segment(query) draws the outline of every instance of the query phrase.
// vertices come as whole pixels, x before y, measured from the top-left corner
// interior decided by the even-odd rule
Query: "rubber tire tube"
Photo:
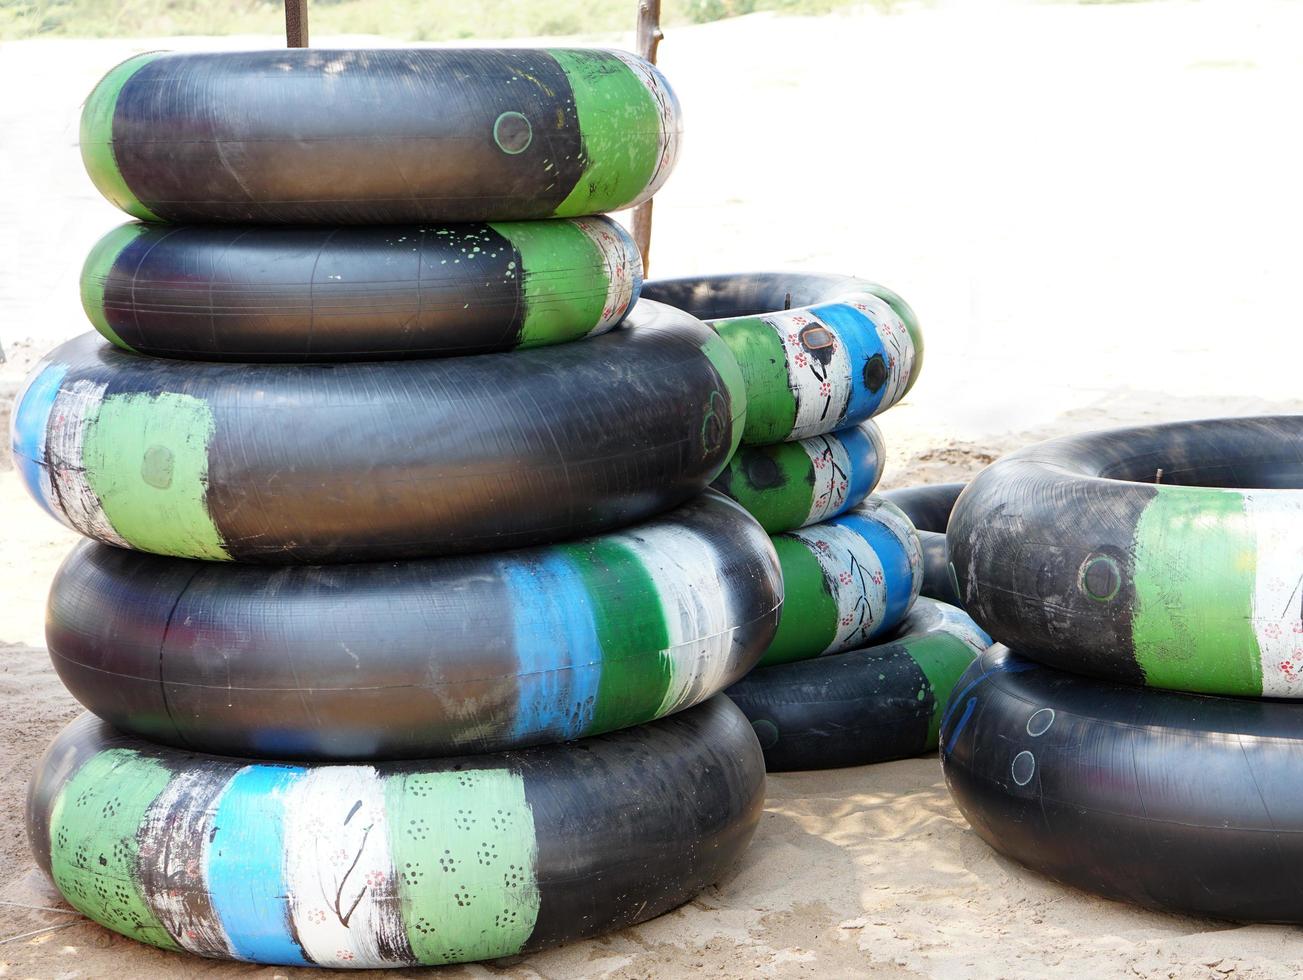
[[[647,281],[642,296],[681,308],[711,322],[736,355],[746,381],[749,408],[742,441],[753,446],[802,439],[856,424],[895,405],[914,385],[923,364],[923,339],[916,315],[906,302],[887,288],[854,277],[790,273],[747,273]]]
[[[703,324],[670,307],[640,302],[624,328],[583,342],[535,350],[447,359],[324,365],[246,365],[157,359],[120,351],[90,333],[56,348],[34,371],[18,401],[13,423],[15,461],[30,491],[48,511],[84,535],[106,543],[173,556],[277,563],[386,560],[519,547],[593,534],[642,520],[696,496],[723,470],[739,438],[746,402],[737,365],[724,343]]]
[[[138,941],[209,957],[278,964],[357,968],[462,962],[526,953],[644,922],[680,905],[729,872],[749,842],[762,812],[765,783],[762,753],[743,714],[723,696],[649,725],[559,746],[433,761],[346,766],[277,764],[182,752],[120,734],[89,714],[63,729],[37,767],[28,796],[28,836],[39,863],[72,906],[101,924]]]
[[[629,234],[611,219],[595,217],[531,222],[430,226],[242,227],[129,223],[107,233],[91,251],[81,274],[82,305],[96,330],[117,346],[151,355],[203,360],[291,362],[444,356],[491,352],[555,344],[605,332],[617,324],[636,302],[641,285],[641,259]]]
[[[916,528],[923,556],[923,579],[920,594],[962,608],[962,604],[950,568],[946,544],[946,527],[956,499],[966,486],[962,483],[949,483],[883,491],[880,495],[898,506]]]
[[[1067,670],[1152,687],[1241,696],[1303,697],[1303,616],[1299,586],[1303,558],[1303,415],[1184,422],[1115,430],[1053,440],[1007,456],[983,471],[957,500],[948,530],[948,548],[965,607],[989,633],[1025,655]]]
[[[725,692],[750,720],[763,748],[768,772],[813,770],[868,764],[915,756],[936,748],[940,718],[955,682],[970,664],[991,642],[961,609],[921,597],[892,638],[865,649],[755,670]]]
[[[922,556],[916,533],[901,510],[881,498],[870,497],[855,509],[822,523],[772,536],[784,583],[784,608],[776,635],[759,663],[763,667],[854,649],[887,634],[903,620],[918,597],[922,578]]]
[[[880,429],[870,420],[853,427],[791,443],[777,443],[766,446],[742,446],[712,487],[742,503],[771,535],[814,524],[839,515],[858,505],[873,491],[881,477],[885,462],[885,449]]]
[[[753,668],[775,634],[782,603],[782,579],[770,539],[740,505],[709,491],[668,514],[621,531],[564,545],[422,561],[272,568],[166,558],[84,542],[67,557],[51,585],[46,634],[51,658],[66,687],[84,706],[125,733],[187,749],[233,755],[330,761],[406,758],[502,750],[583,737],[646,722],[708,699]]]
[[[1303,789],[1296,775],[1303,766],[1303,707],[1290,702],[1203,696],[1152,690],[1088,678],[1040,665],[997,645],[971,666],[954,691],[941,731],[943,769],[952,797],[975,832],[996,851],[1052,879],[1110,898],[1165,911],[1243,921],[1302,923],[1303,905],[1296,870],[1303,861]]]
[[[82,111],[79,142],[85,167],[106,199],[138,219],[184,223],[291,224],[394,224],[430,221],[464,222],[568,217],[622,210],[650,198],[674,169],[682,127],[678,101],[658,69],[630,53],[584,49],[419,48],[334,50],[304,48],[237,52],[154,52],[134,56],[111,70],[90,94]]]

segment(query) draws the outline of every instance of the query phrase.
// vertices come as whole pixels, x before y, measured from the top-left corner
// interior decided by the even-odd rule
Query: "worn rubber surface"
[[[375,760],[492,751],[578,738],[650,721],[707,699],[752,669],[773,637],[781,610],[782,581],[770,538],[738,504],[710,491],[663,516],[614,533],[562,545],[420,561],[275,568],[167,558],[84,542],[64,561],[52,585],[47,618],[47,646],[62,681],[82,704],[124,732],[184,748],[234,755],[322,760]]]
[[[301,227],[170,226],[147,223],[128,223],[109,232],[91,251],[81,275],[82,303],[92,324],[116,346],[157,356],[234,361],[307,361],[444,356],[546,346],[604,332],[618,323],[635,303],[641,286],[641,259],[630,236],[614,220],[594,217],[494,224]]]
[[[1148,686],[1219,694],[1297,698],[1303,696],[1303,415],[1197,421],[1123,429],[1055,440],[1017,452],[986,468],[958,499],[949,525],[948,547],[964,606],[991,635],[1029,657],[1069,670]]]
[[[847,276],[786,273],[746,273],[651,281],[644,285],[643,296],[684,309],[712,323],[737,357],[746,381],[749,407],[743,442],[754,445],[803,439],[852,425],[886,410],[903,398],[917,378],[922,366],[923,337],[913,310],[898,295],[882,286]]]
[[[870,420],[857,426],[795,442],[741,447],[712,486],[743,504],[770,534],[801,528],[839,515],[862,502],[876,487],[885,465],[885,449],[880,429]]]
[[[976,656],[990,646],[990,640],[960,609],[925,598],[916,601],[905,621],[890,638],[874,646],[820,658],[754,670],[726,692],[750,720],[760,740],[769,771],[813,770],[874,763],[913,756],[936,748],[941,714],[955,682]]]
[[[560,746],[442,760],[372,765],[292,765],[188,753],[122,735],[88,714],[59,734],[36,769],[28,800],[28,835],[39,862],[72,906],[108,928],[150,945],[217,958],[279,964],[358,968],[463,962],[527,952],[600,934],[655,917],[687,901],[727,872],[748,844],[763,809],[764,762],[750,725],[726,697],[648,725]]]
[[[86,100],[79,133],[83,161],[95,185],[107,199],[136,218],[184,223],[297,224],[384,224],[429,221],[496,221],[578,216],[622,209],[652,196],[673,169],[682,128],[677,100],[662,75],[645,61],[625,52],[576,49],[425,48],[333,50],[315,48],[237,52],[150,53],[135,56],[109,72]]]
[[[922,579],[922,557],[916,533],[903,513],[887,501],[872,496],[857,507],[836,518],[772,537],[783,574],[785,605],[776,636],[759,663],[765,666],[811,658],[863,646],[895,628],[904,618],[918,596]]]
[[[1303,860],[1303,788],[1297,775],[1303,765],[1303,707],[1290,702],[1201,696],[1151,690],[1087,678],[1036,664],[997,645],[972,665],[957,685],[940,732],[944,775],[957,805],[979,836],[1000,853],[1057,880],[1107,897],[1171,912],[1247,921],[1303,923],[1303,898],[1295,871]]]
[[[900,508],[910,520],[917,532],[923,556],[923,580],[920,594],[953,605],[962,606],[950,568],[946,544],[946,527],[955,502],[966,485],[961,483],[949,483],[884,491],[880,495]]]
[[[112,544],[174,556],[278,563],[383,560],[520,547],[597,533],[644,519],[698,495],[722,470],[738,445],[746,401],[736,360],[713,331],[679,310],[641,302],[622,329],[578,343],[518,352],[447,359],[312,365],[246,365],[151,358],[118,350],[91,333],[58,347],[34,370],[16,406],[12,424],[15,461],[30,491],[49,512],[88,537]]]

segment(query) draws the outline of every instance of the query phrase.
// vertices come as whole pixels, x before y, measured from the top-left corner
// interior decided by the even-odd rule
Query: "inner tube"
[[[462,222],[580,216],[629,208],[652,196],[671,173],[681,133],[680,105],[662,75],[649,63],[625,52],[573,49],[420,48],[339,50],[299,49],[234,52],[149,53],[135,56],[110,71],[89,96],[81,116],[80,143],[85,167],[97,188],[110,202],[139,219],[185,223],[280,224],[284,223],[379,224],[437,221]]]
[[[872,496],[856,508],[836,518],[812,526],[777,535],[772,539],[781,566],[784,585],[784,610],[775,638],[760,660],[761,667],[820,656],[860,647],[896,628],[920,594],[922,558],[916,534],[905,515],[891,503]]]
[[[899,507],[911,521],[917,532],[923,556],[923,576],[920,594],[956,606],[963,607],[950,569],[946,545],[946,528],[956,500],[965,487],[964,483],[950,483],[882,491],[881,496]]]
[[[636,301],[641,285],[641,259],[631,238],[614,220],[597,217],[543,221],[421,226],[244,227],[126,224],[108,233],[90,252],[81,275],[82,304],[95,329],[116,346],[156,356],[235,361],[307,361],[444,356],[545,346],[605,332],[620,321]]]
[[[90,333],[56,348],[33,372],[15,410],[13,452],[29,489],[48,511],[84,535],[110,544],[179,557],[279,563],[385,560],[526,546],[596,533],[642,520],[697,495],[720,473],[736,448],[746,408],[738,365],[720,339],[698,321],[672,308],[642,302],[623,329],[576,344],[464,358],[322,365],[252,365],[155,359],[120,351]]]
[[[1303,467],[1303,415],[1197,421],[1122,429],[1050,441],[1007,456],[982,472],[957,501],[949,528],[948,547],[965,607],[988,632],[1020,652],[1053,666],[1133,684],[1215,694],[1303,698]]]
[[[746,719],[726,698],[721,697],[650,725],[561,746],[443,760],[351,766],[277,764],[182,752],[125,736],[88,714],[64,729],[41,760],[29,790],[26,828],[39,863],[71,906],[109,929],[153,946],[211,957],[281,965],[365,968],[455,963],[527,953],[646,921],[685,902],[726,873],[746,847],[762,812],[765,780],[761,753]]]
[[[782,601],[782,580],[768,535],[737,504],[709,491],[661,518],[606,536],[526,550],[408,562],[282,567],[227,565],[147,555],[85,541],[69,555],[53,580],[47,616],[47,644],[60,679],[83,705],[122,731],[183,748],[233,755],[331,760],[408,758],[496,750],[563,741],[647,722],[709,698],[753,668],[775,633]]]
[[[1166,911],[1244,921],[1303,923],[1303,898],[1296,871],[1303,862],[1303,803],[1297,775],[1303,767],[1303,719],[1297,704],[1160,692],[1081,677],[1039,665],[997,645],[972,665],[957,685],[941,729],[942,761],[947,784],[961,812],[982,839],[1002,854],[1056,880],[1106,897]]]
[[[753,724],[764,752],[766,767],[769,772],[824,769],[875,763],[914,756],[935,749],[942,711],[958,677],[991,642],[961,609],[921,597],[892,638],[870,648],[755,670],[725,692]]]
[[[913,386],[922,367],[923,339],[915,313],[903,299],[885,287],[852,277],[819,274],[751,273],[648,281],[644,286],[643,297],[678,307],[712,323],[736,356],[746,382],[749,406],[743,438],[746,444],[763,444],[807,438],[855,424],[894,406]]]
[[[777,443],[766,446],[742,446],[712,486],[742,504],[772,535],[834,518],[857,505],[874,490],[882,474],[885,462],[885,449],[880,429],[870,420],[857,426],[791,443]]]

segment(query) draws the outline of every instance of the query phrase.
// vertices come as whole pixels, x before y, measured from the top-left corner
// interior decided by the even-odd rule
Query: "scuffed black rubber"
[[[525,953],[618,929],[665,913],[724,876],[746,847],[762,814],[766,774],[751,726],[726,697],[719,697],[659,722],[568,744],[513,752],[371,766],[289,765],[178,751],[121,734],[89,714],[64,729],[38,765],[27,796],[27,834],[38,862],[73,906],[101,924],[142,942],[215,958],[279,964],[361,968],[461,962]]]
[[[641,284],[641,258],[628,232],[607,217],[485,224],[305,227],[127,224],[111,230],[91,251],[80,278],[83,307],[96,330],[118,346],[145,354],[203,360],[296,362],[451,356],[550,345],[604,332],[615,326],[636,302]]]
[[[1244,921],[1303,923],[1303,895],[1296,875],[1303,858],[1303,706],[1281,701],[1211,697],[1156,691],[1087,678],[1039,665],[997,645],[972,665],[956,686],[940,731],[944,776],[957,805],[979,836],[1000,853],[1057,880],[1111,898],[1166,911]]]
[[[753,668],[775,633],[782,602],[782,577],[769,537],[741,506],[710,490],[663,516],[614,533],[562,545],[420,561],[284,567],[222,564],[162,557],[84,542],[65,559],[50,589],[46,643],[61,680],[82,704],[126,733],[184,748],[233,755],[330,761],[411,758],[508,749],[587,736],[646,722],[709,698]]]
[[[961,610],[929,599],[919,599],[892,639],[860,650],[756,669],[725,692],[742,710],[757,731],[769,771],[811,770],[877,763],[917,755],[935,747],[942,710],[955,681],[973,659],[990,645],[990,641]]]
[[[245,365],[152,358],[118,350],[91,333],[56,348],[32,374],[14,412],[15,461],[32,494],[50,513],[89,537],[120,546],[185,557],[280,563],[384,560],[519,547],[596,533],[643,519],[697,495],[720,473],[738,445],[746,400],[737,363],[717,335],[687,314],[659,304],[640,303],[624,328],[583,342],[533,350],[450,359],[310,365]]]
[[[957,500],[948,528],[948,550],[964,606],[988,632],[1017,651],[1052,666],[1129,683],[1214,694],[1303,698],[1303,593],[1298,586],[1303,567],[1303,415],[1201,420],[1113,430],[1052,440],[1008,455],[979,474]]]
[[[946,529],[955,501],[966,485],[961,483],[951,483],[898,489],[881,492],[879,495],[897,505],[909,518],[917,530],[923,556],[923,584],[920,594],[953,605],[962,606],[949,565],[946,543]]]

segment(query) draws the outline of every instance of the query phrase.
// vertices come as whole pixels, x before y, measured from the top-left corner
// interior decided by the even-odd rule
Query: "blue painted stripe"
[[[1022,660],[1006,660],[1001,664],[985,670],[963,688],[951,696],[939,725],[939,732],[944,733],[950,718],[958,705],[972,690],[994,674],[1001,673],[1019,673],[1029,670],[1036,669],[1038,665],[1030,661]],[[967,669],[965,676],[969,673],[983,661],[979,660]]]
[[[580,571],[564,556],[549,554],[541,558],[503,561],[501,568],[508,590],[513,599],[511,631],[519,668],[518,689],[514,735],[518,738],[574,739],[584,735],[592,720],[602,672],[602,653],[591,600]]]
[[[885,360],[887,352],[879,334],[878,325],[866,314],[843,302],[812,307],[812,312],[838,335],[847,353],[852,373],[851,394],[843,419],[846,424],[862,421],[873,415],[881,406],[887,387],[886,382],[875,392],[870,392],[864,380],[864,367],[874,355],[881,355]]]
[[[210,899],[236,956],[244,960],[292,965],[311,965],[292,934],[284,858],[285,798],[288,790],[307,773],[303,767],[252,765],[237,772],[218,801],[205,870]]]
[[[845,526],[860,535],[872,548],[883,565],[887,602],[884,615],[870,635],[875,638],[898,625],[909,611],[912,595],[912,571],[909,561],[909,554],[899,537],[886,525],[875,519],[853,512],[836,519],[835,523]]]
[[[965,709],[945,745],[942,755],[950,755],[960,735],[973,715],[977,702],[977,697],[970,697],[967,702]]]
[[[860,504],[876,486],[881,477],[884,463],[882,450],[861,427],[856,426],[832,433],[833,437],[839,439],[848,453],[850,470],[845,510]]]
[[[51,363],[31,379],[16,405],[11,425],[11,442],[16,465],[29,493],[49,513],[59,519],[52,498],[48,473],[44,464],[45,439],[52,408],[68,369],[68,365]]]

